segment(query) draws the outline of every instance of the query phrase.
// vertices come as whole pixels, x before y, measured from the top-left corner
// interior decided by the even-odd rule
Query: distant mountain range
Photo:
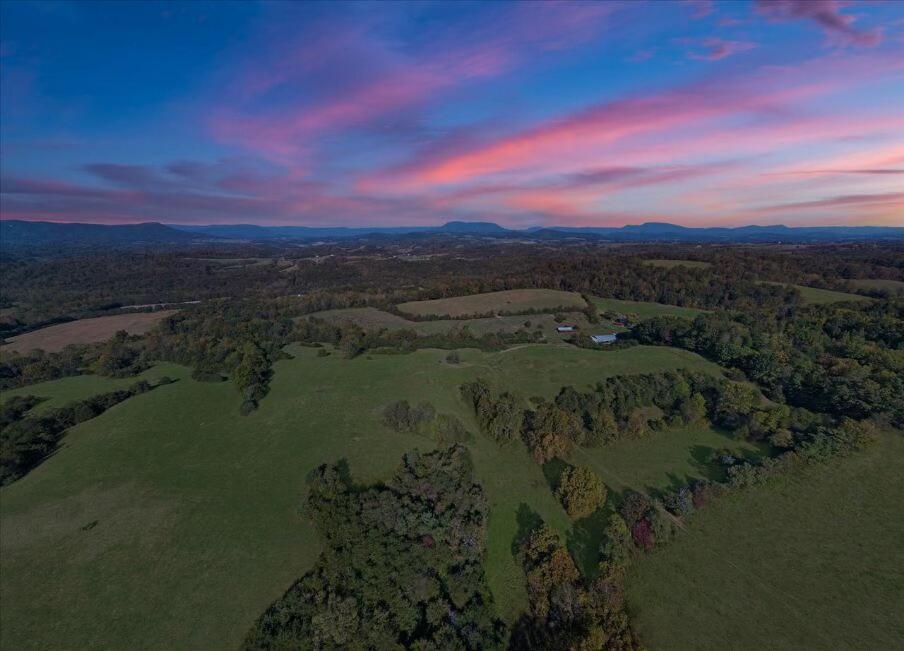
[[[904,240],[904,227],[790,227],[782,225],[764,226],[693,228],[666,223],[652,222],[621,227],[552,227],[512,230],[491,222],[471,222],[453,221],[437,227],[311,227],[240,225],[211,225],[193,226],[150,223],[123,225],[107,225],[0,220],[0,247],[5,253],[49,248],[144,247],[155,245],[181,245],[204,242],[346,239],[375,236],[388,237],[445,235],[547,240],[577,238],[613,242],[717,242],[725,243],[816,242],[879,240]]]
[[[120,225],[39,222],[12,220],[0,220],[0,249],[7,251],[36,248],[58,247],[109,246],[119,247],[126,246],[140,246],[158,244],[189,243],[198,240],[195,235],[177,230],[158,223],[147,223]]]

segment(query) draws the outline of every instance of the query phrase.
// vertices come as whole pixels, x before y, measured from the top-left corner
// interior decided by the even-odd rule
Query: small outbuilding
[[[577,330],[577,326],[573,325],[567,325],[563,324],[556,327],[556,331],[560,333],[573,332]]]
[[[615,342],[617,339],[617,333],[612,333],[610,334],[602,334],[592,335],[591,338],[592,341],[597,344],[606,344]]]

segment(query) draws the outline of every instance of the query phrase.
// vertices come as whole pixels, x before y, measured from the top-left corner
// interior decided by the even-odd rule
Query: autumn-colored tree
[[[530,451],[532,457],[537,463],[542,464],[556,457],[564,457],[570,449],[575,436],[575,420],[573,416],[552,403],[544,402],[532,413],[527,427],[524,434],[524,440]]]
[[[574,519],[585,517],[591,514],[605,502],[607,491],[602,479],[594,472],[588,468],[567,468],[562,474],[556,494],[569,516]]]

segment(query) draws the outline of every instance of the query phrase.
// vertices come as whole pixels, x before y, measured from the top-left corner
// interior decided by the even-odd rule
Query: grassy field
[[[693,318],[707,311],[694,308],[667,305],[651,302],[645,302],[593,297],[593,304],[601,311],[614,311],[626,314],[632,313],[637,314],[640,319],[645,319],[660,316],[679,316]]]
[[[446,351],[422,350],[409,355],[363,356],[349,361],[336,354],[320,359],[313,348],[292,347],[295,359],[278,362],[271,392],[252,416],[238,417],[238,396],[230,383],[199,383],[188,378],[188,370],[168,365],[163,371],[180,381],[133,398],[70,430],[57,453],[25,477],[0,491],[0,613],[4,648],[235,648],[257,616],[313,563],[320,551],[317,533],[300,510],[308,473],[321,463],[346,459],[356,481],[371,482],[389,475],[407,449],[434,447],[431,437],[391,432],[379,423],[382,408],[394,400],[429,401],[442,413],[455,414],[472,429],[476,427],[456,388],[465,381],[479,376],[526,396],[552,396],[566,383],[585,389],[604,376],[681,367],[719,372],[719,368],[691,353],[659,346],[603,352],[561,346],[528,345],[497,353],[462,350],[460,365],[445,363]],[[551,492],[542,469],[532,462],[521,444],[500,447],[478,434],[469,445],[490,503],[488,579],[501,612],[511,620],[527,605],[523,576],[510,551],[520,528],[519,515],[528,507],[569,537],[571,524]],[[50,395],[50,383],[39,392]]]
[[[538,327],[550,341],[560,341],[571,335],[562,335],[556,332],[557,323],[552,314],[539,314],[467,319],[450,319],[426,321],[414,321],[371,307],[328,310],[309,315],[336,323],[345,321],[355,323],[365,328],[385,328],[390,330],[409,329],[422,336],[447,332],[454,328],[467,326],[475,336],[479,336],[490,333],[510,333],[525,329],[533,333]],[[574,324],[580,328],[597,332],[621,332],[627,329],[605,321],[599,324],[590,325],[582,312],[564,312],[565,323]]]
[[[42,349],[48,352],[56,352],[71,344],[83,344],[104,341],[108,339],[118,331],[124,330],[131,334],[143,334],[147,332],[163,319],[175,313],[177,310],[162,310],[154,312],[140,312],[83,319],[55,325],[30,332],[10,338],[0,349],[3,352],[27,352],[34,349]]]
[[[688,529],[675,541],[636,564],[628,580],[629,601],[641,637],[651,649],[733,648],[738,649],[899,649],[904,638],[904,486],[904,436],[887,435],[876,446],[830,466],[815,466],[800,474],[717,501],[696,515]]]
[[[397,306],[400,311],[415,315],[433,315],[457,318],[492,312],[507,312],[516,313],[531,310],[549,310],[561,307],[581,309],[586,305],[581,295],[571,292],[542,289],[521,289],[479,294],[450,298],[402,303]]]
[[[575,453],[575,461],[593,468],[602,476],[610,489],[621,493],[629,489],[652,494],[668,489],[686,485],[697,479],[725,480],[722,472],[711,463],[711,456],[718,450],[729,449],[740,455],[759,455],[765,451],[755,445],[704,424],[654,432],[644,439],[619,441],[601,448],[580,450]]]
[[[859,289],[873,289],[894,292],[904,291],[904,282],[895,280],[877,279],[856,279],[847,281],[852,286]]]
[[[684,267],[691,268],[707,268],[712,266],[710,262],[672,259],[654,259],[652,260],[645,260],[644,264],[657,267],[666,268]]]

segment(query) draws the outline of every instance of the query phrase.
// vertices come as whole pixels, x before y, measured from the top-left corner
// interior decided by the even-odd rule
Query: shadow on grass
[[[590,515],[575,522],[567,538],[567,547],[578,568],[584,576],[591,579],[597,576],[600,557],[599,550],[603,535],[609,520],[610,509],[605,506],[596,510]]]
[[[556,457],[542,465],[543,474],[550,489],[554,493],[560,482],[560,478],[565,469],[571,467],[568,463],[557,457]]]
[[[513,556],[517,558],[519,554],[522,541],[527,537],[530,532],[542,525],[543,521],[542,517],[526,503],[521,502],[516,513],[517,531],[511,543],[511,551]]]

